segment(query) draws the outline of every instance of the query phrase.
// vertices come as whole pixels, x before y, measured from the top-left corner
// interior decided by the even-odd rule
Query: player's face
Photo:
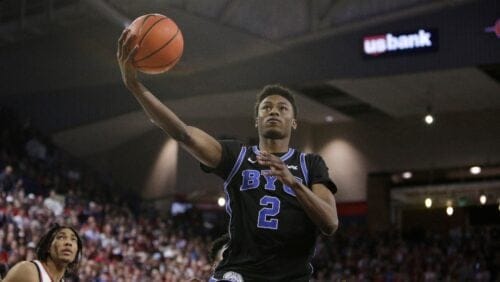
[[[258,129],[260,136],[270,139],[283,139],[290,136],[292,128],[296,129],[296,121],[294,117],[293,107],[287,99],[279,95],[270,95],[261,101],[258,110],[258,115],[256,119],[256,126]]]
[[[76,257],[78,250],[78,243],[76,234],[70,229],[65,228],[58,231],[53,240],[50,249],[50,256],[52,260],[57,261],[68,264],[74,261]]]

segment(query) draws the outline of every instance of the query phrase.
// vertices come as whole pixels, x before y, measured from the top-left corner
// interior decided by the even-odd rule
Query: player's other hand
[[[272,154],[265,151],[261,151],[259,155],[257,155],[257,160],[260,165],[265,166],[269,166],[270,170],[267,174],[272,176],[276,176],[279,181],[286,185],[290,187],[297,182],[296,178],[290,171],[285,163],[278,157]]]
[[[131,34],[129,29],[125,29],[122,33],[118,41],[117,54],[117,58],[121,73],[124,84],[129,88],[135,86],[137,83],[137,71],[132,63],[134,56],[138,49],[138,46],[131,46],[131,41],[136,35]]]

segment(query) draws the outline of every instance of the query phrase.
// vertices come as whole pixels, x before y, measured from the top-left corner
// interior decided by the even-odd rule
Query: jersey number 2
[[[280,202],[279,198],[265,195],[260,200],[260,205],[264,207],[260,209],[258,219],[257,227],[267,229],[277,230],[279,222],[277,218],[272,218],[279,214],[280,210]]]

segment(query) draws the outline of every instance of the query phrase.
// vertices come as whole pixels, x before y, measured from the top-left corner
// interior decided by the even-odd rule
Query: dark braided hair
[[[60,226],[59,224],[55,224],[39,241],[36,247],[36,258],[41,261],[46,262],[50,254],[50,248],[58,232],[63,229],[68,229],[72,231],[75,235],[77,239],[77,253],[75,257],[74,261],[68,264],[66,269],[66,273],[72,273],[76,274],[78,268],[82,257],[83,243],[78,233],[74,228],[67,226]]]
[[[224,234],[215,240],[213,242],[208,255],[209,262],[214,263],[217,257],[218,253],[225,245],[229,243],[230,239],[230,237],[228,233],[226,233]]]

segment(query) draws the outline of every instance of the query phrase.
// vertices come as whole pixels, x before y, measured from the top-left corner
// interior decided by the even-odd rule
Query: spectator
[[[63,205],[64,201],[59,198],[65,198],[63,197],[58,196],[54,190],[51,190],[48,197],[44,200],[44,206],[54,213],[56,217],[60,216],[63,212],[64,205],[63,207]]]
[[[8,192],[12,190],[13,190],[14,186],[15,186],[16,180],[13,174],[14,169],[11,165],[7,165],[0,174],[0,192]]]

